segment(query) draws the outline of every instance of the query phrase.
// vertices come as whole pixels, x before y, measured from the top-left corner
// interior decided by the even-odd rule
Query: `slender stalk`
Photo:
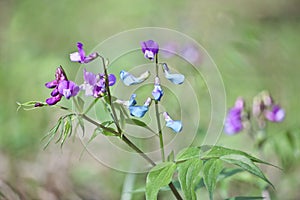
[[[157,122],[158,128],[158,133],[160,141],[160,145],[161,151],[162,160],[164,163],[165,159],[164,145],[162,131],[160,120],[159,111],[158,105],[158,101],[155,101],[155,109]]]
[[[115,109],[112,103],[112,98],[109,85],[108,74],[106,65],[104,57],[100,56],[99,57],[101,58],[103,66],[105,77],[105,84],[108,97],[109,103],[110,106],[112,111],[112,115],[113,119],[118,131],[121,135],[122,137],[122,129],[120,127],[118,117],[117,117]]]
[[[138,153],[153,166],[155,166],[156,165],[154,161],[149,157],[140,149],[133,143],[124,135],[121,136],[121,133],[113,130],[113,129],[108,128],[101,124],[88,117],[87,115],[83,114],[82,113],[82,118],[94,125],[101,128],[102,129],[112,133],[120,138],[130,147]]]
[[[162,159],[163,163],[165,161],[165,157],[164,144],[162,131],[160,119],[159,113],[158,102],[159,101],[155,100],[155,110],[157,123],[158,129],[158,133],[160,142],[160,146]],[[158,60],[158,56],[156,53],[155,58],[156,75],[156,77],[159,77],[158,68],[159,67]]]
[[[99,99],[100,98],[94,98],[96,99],[92,102],[91,103],[88,107],[83,113],[83,114],[87,114],[90,110],[96,103]]]

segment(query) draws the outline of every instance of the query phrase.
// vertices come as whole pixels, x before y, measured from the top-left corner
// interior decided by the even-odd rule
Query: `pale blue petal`
[[[152,94],[153,96],[156,101],[160,101],[160,100],[164,93],[160,85],[155,85],[154,87],[154,91],[153,89]]]
[[[166,122],[166,126],[172,129],[174,132],[179,133],[182,129],[183,128],[182,123],[181,121],[175,121],[171,120]]]
[[[147,79],[150,75],[150,72],[148,71],[145,72],[138,77],[136,77],[129,73],[123,70],[120,73],[120,78],[125,85],[128,86],[137,84],[141,83]]]
[[[131,115],[135,117],[136,117],[140,118],[144,116],[148,110],[148,106],[131,106],[129,107],[130,115]]]
[[[173,74],[169,73],[166,69],[165,72],[165,74],[164,72],[166,78],[170,81],[175,84],[181,84],[183,83],[185,78],[184,75],[180,74]]]

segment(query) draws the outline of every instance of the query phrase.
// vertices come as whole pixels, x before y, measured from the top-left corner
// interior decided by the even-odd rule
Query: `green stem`
[[[96,99],[92,102],[91,103],[88,107],[83,113],[83,114],[87,114],[90,110],[96,103],[99,99],[100,98],[94,98]]]
[[[126,144],[138,153],[153,166],[155,166],[156,165],[154,161],[149,157],[140,149],[133,143],[124,135],[121,134],[121,133],[108,128],[101,124],[88,117],[87,115],[83,114],[82,113],[82,118],[94,125],[117,136],[123,140]]]
[[[106,89],[109,102],[110,108],[111,106],[112,115],[113,119],[118,131],[121,135],[122,137],[123,133],[122,135],[122,129],[120,127],[118,118],[116,113],[115,108],[112,102],[112,98],[109,85],[108,74],[106,65],[104,57],[100,56],[99,57],[101,58],[103,66],[105,77],[105,85]]]
[[[155,100],[155,110],[157,123],[158,129],[158,133],[160,142],[160,146],[162,159],[163,163],[165,161],[165,157],[164,144],[162,131],[160,119],[159,113],[158,102],[159,101]],[[155,58],[156,75],[156,77],[160,78],[159,77],[158,69],[159,65],[158,60],[158,56],[156,53]]]
[[[164,163],[165,159],[164,144],[162,130],[160,121],[159,110],[158,105],[158,101],[155,101],[155,108],[157,123],[158,129],[158,133],[160,141],[160,145],[161,151],[162,160]]]

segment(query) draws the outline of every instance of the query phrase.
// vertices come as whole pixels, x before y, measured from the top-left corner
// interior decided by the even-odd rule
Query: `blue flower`
[[[175,84],[181,84],[183,83],[185,78],[184,75],[180,74],[171,74],[169,71],[169,69],[166,63],[164,63],[163,66],[164,74],[166,78],[170,81]]]
[[[136,117],[141,118],[145,115],[148,110],[149,106],[151,102],[151,98],[149,97],[148,97],[145,103],[143,104],[145,105],[139,106],[134,106],[136,105],[129,106],[130,115]]]
[[[163,115],[165,119],[166,123],[166,126],[170,128],[175,132],[177,133],[181,132],[181,131],[183,127],[182,122],[177,120],[177,121],[172,120],[168,113],[166,112],[164,112]]]
[[[138,77],[136,77],[129,73],[123,70],[120,73],[120,78],[124,84],[128,86],[138,84],[143,82],[150,76],[150,72],[148,71],[145,72]]]
[[[154,98],[156,101],[160,101],[160,100],[164,93],[160,85],[159,77],[155,77],[154,90],[153,88],[152,94]]]
[[[143,105],[136,105],[137,101],[136,103],[135,97],[136,99],[136,94],[132,94],[129,100],[128,101],[118,100],[115,101],[116,103],[121,104],[125,106],[129,109],[130,115],[135,117],[139,117],[139,118],[143,117],[146,113],[147,112],[152,100],[149,96]]]

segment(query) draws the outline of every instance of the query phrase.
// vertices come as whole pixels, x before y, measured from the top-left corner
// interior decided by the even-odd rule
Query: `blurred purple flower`
[[[160,100],[164,93],[160,85],[160,82],[159,77],[155,77],[154,90],[153,88],[152,94],[154,98],[156,101],[160,101]]]
[[[174,132],[178,133],[182,130],[183,126],[182,127],[182,122],[178,120],[175,121],[171,119],[171,118],[167,112],[164,112],[163,115],[166,122],[166,126],[169,128],[171,128]]]
[[[145,41],[141,42],[142,52],[144,53],[144,57],[148,59],[153,60],[156,54],[157,54],[159,50],[159,46],[156,42],[152,40],[147,40],[149,41]]]
[[[88,63],[92,61],[93,60],[98,57],[98,53],[95,52],[90,54],[91,55],[86,56],[85,51],[83,49],[83,44],[79,42],[77,44],[78,52],[71,53],[70,56],[70,60],[74,62],[84,63]]]
[[[244,108],[244,101],[242,98],[238,98],[235,103],[235,106],[229,110],[228,114],[227,115],[224,127],[224,131],[229,135],[231,135],[235,134],[243,130],[242,116]]]
[[[185,59],[189,62],[193,64],[194,64],[201,61],[201,56],[200,51],[196,46],[192,45],[187,45],[181,52],[184,59]]]
[[[160,51],[161,49],[161,53],[160,53],[162,57],[166,58],[170,58],[177,54],[177,51],[178,47],[177,43],[173,42],[170,42],[166,44],[162,47],[161,47]]]
[[[104,74],[95,74],[91,72],[87,72],[85,68],[83,73],[84,75],[84,83],[79,87],[83,90],[85,90],[85,95],[88,96],[94,96],[95,98],[104,96],[104,95],[106,91],[106,87],[105,78]],[[115,75],[111,74],[109,74],[108,77],[109,86],[115,85],[116,79]]]
[[[267,120],[271,121],[272,122],[281,122],[283,121],[285,117],[285,113],[284,109],[283,109],[278,105],[273,105],[271,108],[271,110],[265,110],[264,114]]]

